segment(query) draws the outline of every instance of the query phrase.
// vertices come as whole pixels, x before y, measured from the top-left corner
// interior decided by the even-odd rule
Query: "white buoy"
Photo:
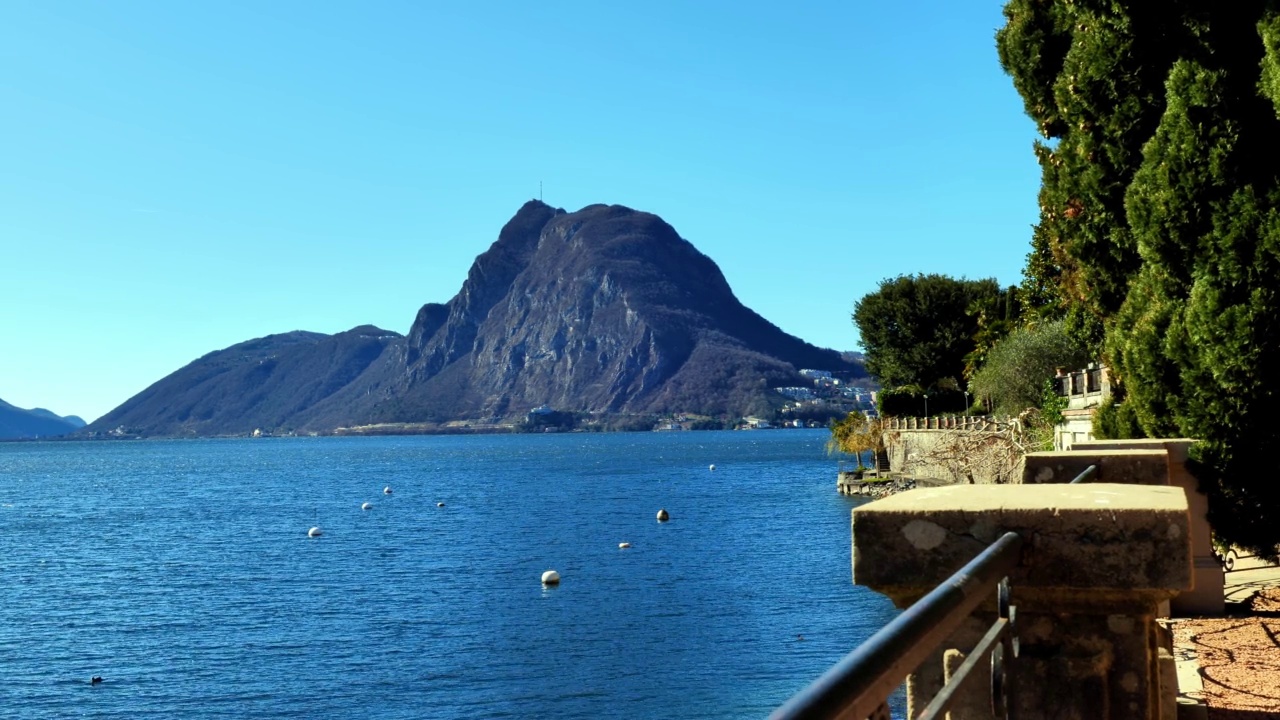
[[[307,533],[308,537],[318,537],[322,535],[321,529],[317,526],[314,526],[309,529]]]
[[[541,579],[542,584],[547,585],[558,585],[560,581],[560,576],[558,572],[554,570],[547,570],[542,574]]]
[[[383,493],[388,495],[393,493],[391,486],[387,486],[385,487],[384,488]]]
[[[711,471],[715,471],[716,467],[716,465],[715,464],[711,464],[709,467],[710,472]]]
[[[369,502],[364,502],[361,506],[362,511],[363,510],[369,510],[373,508],[373,504]]]
[[[631,545],[629,542],[621,542],[618,546],[621,549],[631,548]]]
[[[659,522],[665,522],[669,520],[669,513],[664,509],[660,509],[657,513],[656,517]]]
[[[438,502],[437,505],[437,507],[444,507],[446,503],[442,502]]]

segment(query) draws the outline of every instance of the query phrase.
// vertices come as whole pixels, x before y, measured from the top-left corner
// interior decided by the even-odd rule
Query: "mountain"
[[[49,419],[65,421],[77,429],[85,427],[87,423],[83,419],[76,415],[60,416],[44,408],[31,408],[28,412],[41,417]]]
[[[531,408],[546,405],[561,411],[617,415],[677,412],[731,416],[772,412],[782,398],[770,388],[797,383],[800,368],[829,369],[861,377],[862,366],[787,334],[738,302],[716,264],[655,215],[619,206],[593,205],[571,214],[531,200],[502,229],[493,245],[476,259],[458,294],[447,303],[423,305],[405,337],[367,326],[333,336],[298,332],[258,339],[207,355],[165,378],[90,426],[94,431],[123,427],[136,433],[165,435],[246,433],[254,429],[312,431],[378,423],[494,422],[524,418]]]
[[[402,335],[370,326],[361,326],[335,335],[298,331],[255,339],[207,354],[148,387],[87,427],[86,431],[108,433],[122,429],[131,434],[170,436],[201,436],[249,433],[258,428],[292,428],[297,424],[295,418],[339,390],[353,384],[389,347],[403,343]]]
[[[0,439],[14,439],[61,436],[69,434],[85,426],[85,422],[77,416],[62,417],[43,408],[27,409],[18,408],[0,399]]]

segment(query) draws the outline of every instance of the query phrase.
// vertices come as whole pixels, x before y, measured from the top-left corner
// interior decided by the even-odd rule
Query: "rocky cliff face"
[[[606,413],[681,412],[736,415],[767,411],[782,399],[770,387],[798,382],[796,371],[803,367],[860,372],[860,366],[785,333],[738,302],[717,266],[657,216],[619,206],[592,205],[572,214],[531,200],[503,227],[496,242],[476,259],[459,293],[447,303],[423,305],[406,337],[386,338],[328,377],[324,390],[301,397],[300,380],[276,383],[293,389],[297,403],[268,403],[281,411],[266,417],[241,402],[234,409],[245,416],[235,433],[258,427],[315,430],[381,422],[494,421],[522,417],[533,407],[546,404],[563,411]],[[305,335],[307,361],[290,361],[290,367],[317,369],[316,353],[330,352],[326,336]],[[241,390],[268,399],[276,389]]]
[[[366,417],[405,422],[467,418],[479,420],[520,416],[537,405],[582,412],[625,413],[681,411],[714,414],[765,411],[774,397],[768,387],[792,382],[798,368],[857,369],[833,351],[817,349],[783,332],[737,301],[718,267],[657,216],[619,206],[594,205],[570,214],[535,201],[527,203],[502,230],[497,241],[476,260],[461,290],[449,303],[424,305],[407,337],[400,366],[388,367],[372,403],[361,408]]]

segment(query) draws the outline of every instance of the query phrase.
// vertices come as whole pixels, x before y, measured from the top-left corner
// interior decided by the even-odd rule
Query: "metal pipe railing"
[[[775,720],[825,719],[840,718],[861,720],[881,712],[887,718],[886,700],[911,672],[930,656],[1018,564],[1023,540],[1017,533],[1007,532],[950,577],[906,610],[770,715]],[[1005,590],[1001,606],[1007,606],[1008,595]],[[1007,621],[997,638],[1007,630]]]
[[[1067,484],[1076,484],[1089,482],[1094,479],[1098,472],[1098,467],[1096,464],[1089,466]]]

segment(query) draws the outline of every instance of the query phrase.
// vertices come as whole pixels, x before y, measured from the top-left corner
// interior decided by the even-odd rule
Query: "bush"
[[[1028,408],[1043,406],[1044,384],[1053,377],[1057,367],[1080,367],[1088,361],[1090,355],[1067,330],[1063,321],[1052,321],[1033,327],[1018,329],[995,345],[989,354],[986,362],[973,376],[970,386],[975,395],[990,401],[996,413],[1015,415]]]
[[[1124,402],[1119,402],[1114,396],[1106,399],[1094,414],[1092,424],[1093,434],[1096,439],[1129,439],[1146,437],[1138,421],[1137,414],[1132,406]]]

